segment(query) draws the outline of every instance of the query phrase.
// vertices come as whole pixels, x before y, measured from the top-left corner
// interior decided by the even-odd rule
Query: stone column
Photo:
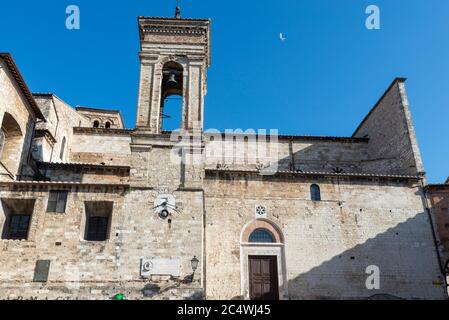
[[[140,77],[139,88],[138,111],[136,123],[137,127],[145,128],[150,126],[150,115],[152,111],[152,104],[154,88],[154,78],[155,62],[153,57],[140,54],[141,64]]]
[[[203,108],[204,102],[203,77],[204,73],[203,71],[204,65],[203,61],[194,60],[190,62],[189,66],[188,85],[187,89],[188,91],[188,99],[186,102],[187,110],[185,111],[186,117],[185,125],[185,129],[190,130],[201,130],[203,127]]]

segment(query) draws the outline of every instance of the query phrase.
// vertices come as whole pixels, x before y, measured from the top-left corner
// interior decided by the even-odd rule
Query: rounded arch
[[[100,121],[98,120],[94,120],[93,123],[93,127],[95,128],[99,128],[100,124]]]
[[[183,115],[185,93],[184,90],[185,78],[186,74],[184,71],[187,67],[180,63],[178,60],[171,59],[167,61],[162,60],[161,63],[166,62],[161,65],[162,70],[161,71],[162,75],[161,80],[161,94],[160,109],[159,128],[163,131],[173,131],[182,127],[184,122]]]
[[[250,237],[255,231],[262,230],[269,233],[273,237],[274,241],[273,243],[278,243],[284,244],[284,237],[282,232],[280,228],[276,224],[269,220],[265,219],[257,219],[259,220],[252,221],[246,224],[243,229],[241,233],[241,243],[250,243]]]
[[[187,59],[183,57],[165,56],[166,57],[162,57],[158,62],[157,66],[161,69],[168,63],[172,62],[180,65],[184,68],[182,69],[186,69],[188,62],[188,60]]]
[[[320,201],[322,200],[321,195],[321,189],[319,185],[317,184],[312,184],[310,187],[310,192],[311,200],[314,201]]]
[[[23,135],[20,126],[16,120],[10,113],[6,112],[5,111],[3,118],[2,125],[1,123],[1,128],[7,137],[14,137],[21,136]]]
[[[19,124],[13,116],[9,113],[5,111],[2,121],[1,125],[0,142],[0,160],[3,165],[12,175],[16,175],[20,171],[21,163],[23,155],[23,150],[24,136]]]

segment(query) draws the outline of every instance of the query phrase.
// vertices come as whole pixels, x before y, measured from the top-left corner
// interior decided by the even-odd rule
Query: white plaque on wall
[[[145,277],[146,276],[158,275],[161,276],[170,276],[179,277],[181,273],[181,259],[178,258],[174,259],[160,259],[154,258],[156,259],[141,259],[141,276]]]

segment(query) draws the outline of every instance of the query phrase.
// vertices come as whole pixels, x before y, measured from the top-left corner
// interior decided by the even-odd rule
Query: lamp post
[[[193,275],[194,275],[198,267],[199,261],[195,255],[191,261],[191,266],[193,271]]]

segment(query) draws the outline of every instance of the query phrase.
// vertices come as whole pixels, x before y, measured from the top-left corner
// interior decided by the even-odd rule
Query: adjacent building
[[[426,186],[427,204],[431,211],[434,222],[434,227],[438,245],[440,249],[440,259],[441,267],[446,276],[446,285],[449,277],[449,177],[444,184],[430,184]]]

